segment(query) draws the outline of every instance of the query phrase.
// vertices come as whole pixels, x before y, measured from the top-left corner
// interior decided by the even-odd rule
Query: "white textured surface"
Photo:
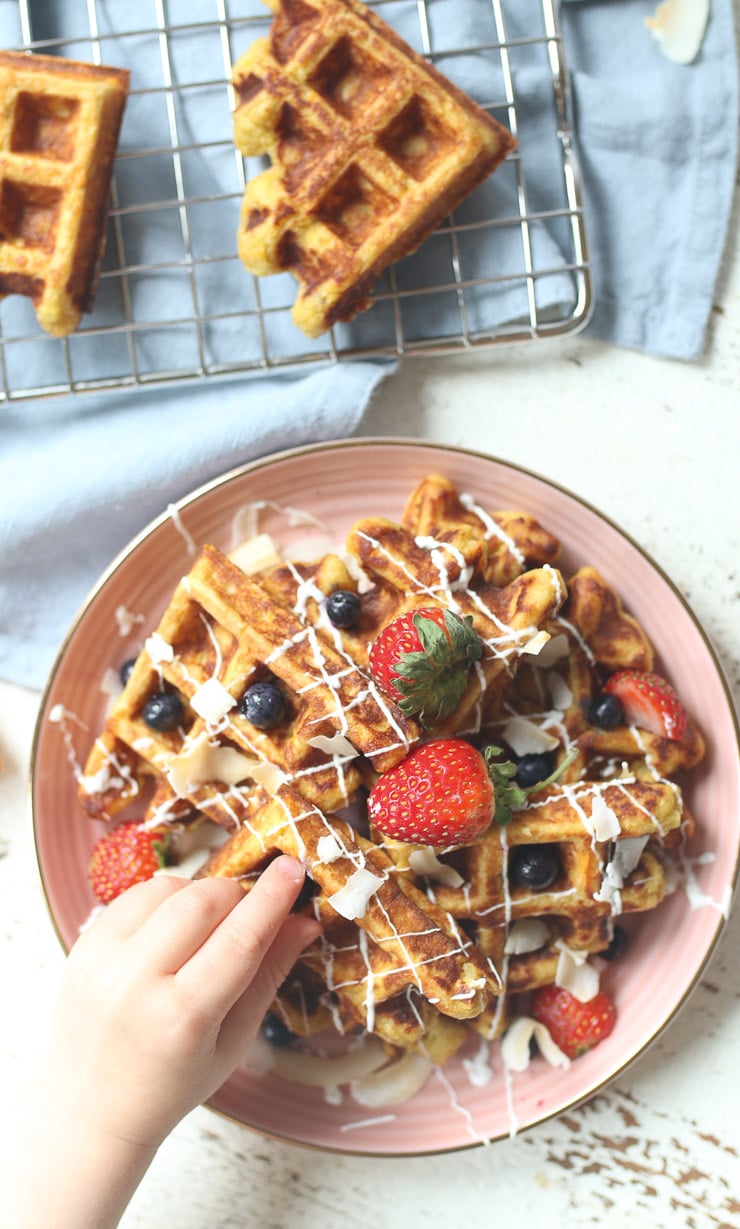
[[[453,1155],[399,1161],[322,1155],[263,1139],[202,1109],[193,1112],[166,1142],[122,1221],[123,1229],[279,1229],[424,1226],[428,1229],[523,1222],[533,1229],[555,1225],[621,1227],[629,1214],[634,1229],[733,1229],[740,1226],[740,1117],[736,1085],[740,1047],[740,912],[735,910],[715,957],[683,1012],[653,1049],[610,1089],[583,1108],[510,1141]],[[579,494],[616,521],[646,549],[686,596],[717,649],[736,699],[740,696],[739,604],[740,584],[740,406],[740,271],[734,238],[718,293],[709,349],[703,362],[690,366],[647,358],[581,339],[504,348],[469,357],[411,361],[380,392],[366,419],[363,434],[412,436],[479,449],[541,473]],[[0,1015],[0,1080],[6,1089],[38,1046],[63,960],[37,882],[25,783],[38,695],[0,684],[0,897],[2,901],[3,1005]]]

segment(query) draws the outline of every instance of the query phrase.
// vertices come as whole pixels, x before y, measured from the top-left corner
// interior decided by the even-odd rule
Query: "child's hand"
[[[117,898],[75,944],[68,959],[45,1077],[48,1089],[73,1117],[83,1117],[93,1128],[140,1145],[156,1147],[183,1115],[209,1097],[237,1066],[279,986],[303,948],[316,936],[320,925],[311,918],[289,914],[304,878],[303,868],[292,858],[280,857],[269,866],[247,896],[235,881],[214,877],[193,882],[162,876],[138,885]]]

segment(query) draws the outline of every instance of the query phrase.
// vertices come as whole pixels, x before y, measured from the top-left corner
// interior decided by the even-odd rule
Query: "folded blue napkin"
[[[99,574],[135,534],[170,503],[224,470],[282,447],[353,434],[377,385],[394,366],[392,358],[351,358],[352,349],[393,348],[399,322],[408,341],[527,326],[532,291],[540,318],[568,318],[576,299],[555,103],[541,0],[506,0],[503,7],[515,112],[506,107],[508,85],[495,45],[500,32],[490,0],[427,0],[425,41],[416,0],[386,0],[380,12],[418,51],[432,49],[437,66],[507,123],[515,117],[520,152],[460,207],[455,219],[464,224],[454,246],[444,228],[382,279],[373,311],[334,332],[342,361],[154,387],[0,405],[0,676],[27,686],[42,686],[65,630]],[[38,335],[29,301],[12,297],[1,305],[6,375],[12,387],[42,386],[129,370],[132,349],[140,375],[166,369],[180,376],[199,364],[256,364],[265,349],[272,361],[290,361],[298,334],[288,319],[295,285],[287,275],[263,280],[257,290],[233,251],[239,199],[221,36],[210,0],[179,0],[168,9],[171,29],[166,56],[152,0],[65,0],[64,6],[29,0],[34,49],[131,67],[132,91],[124,119],[116,175],[119,232],[131,272],[124,286],[116,237],[110,233],[94,314],[65,346]],[[563,10],[597,300],[590,331],[621,344],[687,359],[700,353],[727,225],[736,159],[737,78],[730,0],[715,0],[705,44],[692,66],[669,65],[642,22],[653,0],[577,0]],[[229,30],[232,59],[269,26],[270,15],[259,0],[243,0]],[[16,0],[0,0],[0,46],[21,46],[26,38]],[[132,333],[95,331],[120,320],[124,290],[134,322],[149,325]],[[177,207],[176,172],[189,199],[187,226]],[[467,288],[439,290],[450,278],[451,257]],[[518,217],[524,198],[530,218],[527,254]],[[303,354],[320,354],[326,343],[303,343]],[[538,274],[531,287],[524,276],[529,256]],[[151,201],[172,201],[170,208],[147,209]],[[180,152],[175,167],[170,150],[174,136]],[[260,293],[261,330],[253,311]],[[192,323],[194,300],[204,323]],[[184,86],[170,95],[168,81]],[[248,175],[262,168],[248,160]]]
[[[600,338],[657,355],[692,360],[701,355],[725,245],[737,170],[738,108],[738,70],[731,0],[713,0],[706,34],[696,59],[688,65],[669,62],[644,22],[658,8],[658,0],[573,0],[562,7],[562,19],[574,100],[575,129],[584,184],[595,306],[588,332]]]
[[[287,376],[253,382],[217,380],[205,395],[173,387],[154,396],[134,393],[44,401],[0,409],[0,675],[28,687],[42,687],[64,633],[94,581],[125,544],[168,505],[210,479],[256,457],[302,443],[352,435],[374,389],[385,373],[385,364],[359,362],[315,371],[303,379]]]

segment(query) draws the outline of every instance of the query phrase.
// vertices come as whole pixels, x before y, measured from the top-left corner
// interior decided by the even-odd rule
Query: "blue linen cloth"
[[[713,0],[705,37],[696,59],[687,66],[668,61],[643,21],[657,10],[658,0],[570,0],[561,10],[573,91],[575,128],[584,184],[595,306],[588,334],[659,356],[692,360],[701,355],[727,235],[737,168],[738,112],[738,70],[731,0]]]
[[[393,361],[346,361],[244,378],[216,378],[157,389],[89,394],[0,405],[0,677],[31,687],[42,685],[67,627],[97,577],[121,548],[168,504],[227,469],[280,448],[352,434],[360,427],[365,406]],[[669,65],[642,23],[654,0],[577,0],[563,10],[594,274],[596,307],[589,331],[614,342],[688,359],[700,354],[727,225],[736,160],[737,87],[730,0],[714,0],[707,38],[694,65]],[[574,294],[563,225],[552,205],[563,182],[540,0],[514,0],[504,5],[516,99],[520,180],[509,163],[460,208],[458,218],[471,225],[461,233],[456,258],[470,287],[462,298],[469,328],[483,331],[528,317],[518,212],[523,185],[532,222],[529,235],[535,267],[549,272],[535,281],[538,311],[567,312]],[[166,180],[171,135],[164,91],[140,89],[164,69],[153,0],[97,0],[95,8],[105,61],[131,66],[133,92],[124,120],[117,183],[126,214],[128,262],[171,264],[158,280],[133,287],[133,309],[153,318],[183,292],[164,216],[135,207],[173,192]],[[207,84],[213,70],[202,31],[186,24],[216,20],[213,0],[179,0],[169,8],[183,31],[170,40],[172,78],[206,85],[178,96],[178,129],[186,191],[196,198],[202,185],[225,196],[225,208],[210,203],[202,218],[206,241],[215,252],[233,253],[234,241],[234,157],[222,135],[230,130],[226,91]],[[482,102],[505,97],[504,79],[490,80],[491,57],[455,50],[491,44],[493,6],[486,0],[427,0],[429,34],[437,65]],[[449,270],[449,239],[437,235],[394,271],[406,337],[444,336],[460,330],[460,295],[419,295]],[[31,0],[32,38],[69,57],[92,59],[86,0],[52,6]],[[269,344],[283,356],[293,337],[285,309],[293,299],[291,280],[280,277],[263,282],[263,304],[277,310],[265,318]],[[393,340],[393,312],[382,299],[370,314],[338,331],[338,345],[386,345]],[[249,279],[223,261],[199,289],[204,316],[222,309],[224,295],[245,295]],[[213,322],[204,343],[245,361],[254,357],[241,318]],[[109,361],[104,339],[81,331],[69,347],[89,378]],[[417,0],[391,0],[381,11],[420,50]],[[172,370],[192,365],[193,337],[185,328],[162,330]],[[23,40],[16,0],[0,0],[0,45],[15,47]],[[93,321],[107,322],[114,278],[101,281]],[[25,361],[42,371],[59,343],[39,341]],[[162,144],[165,161],[137,160],[132,151]],[[3,328],[11,311],[32,312],[23,299],[3,304]],[[136,337],[141,362],[154,361],[147,338]],[[194,207],[189,218],[193,247],[199,242],[199,212]],[[491,229],[477,225],[491,215],[511,222]],[[239,11],[263,13],[259,0],[245,0]],[[501,280],[478,287],[474,278],[494,275]],[[246,44],[256,31],[243,27]]]

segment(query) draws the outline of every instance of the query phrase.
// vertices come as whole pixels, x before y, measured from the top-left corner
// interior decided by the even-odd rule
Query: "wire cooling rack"
[[[255,280],[236,256],[236,232],[244,184],[267,165],[264,159],[243,159],[232,146],[230,70],[253,40],[266,35],[272,15],[259,0],[69,0],[54,6],[43,0],[19,0],[17,35],[0,30],[6,46],[131,68],[132,84],[116,160],[105,256],[94,309],[74,336],[59,340],[40,333],[30,301],[11,295],[0,307],[0,400],[6,402],[54,394],[136,386],[362,357],[440,354],[562,334],[581,328],[591,312],[591,290],[579,175],[572,139],[568,81],[556,0],[375,0],[373,6],[408,41],[516,135],[519,149],[416,253],[391,268],[376,287],[372,309],[314,342],[305,338],[289,319],[296,286],[288,274]]]

